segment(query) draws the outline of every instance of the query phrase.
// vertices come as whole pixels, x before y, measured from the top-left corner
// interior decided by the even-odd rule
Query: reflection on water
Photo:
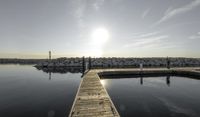
[[[64,74],[49,72],[47,73],[39,71],[33,67],[29,65],[0,65],[0,117],[66,117],[69,113],[70,110],[81,79],[81,73],[72,73],[68,72]]]
[[[199,91],[200,87],[200,80],[183,77],[171,76],[163,76],[159,77],[148,77],[128,78],[124,78],[102,79],[102,82],[106,82],[106,85],[104,85],[108,92],[117,109],[122,117],[129,117],[133,116],[140,117],[200,117],[200,95]]]
[[[106,84],[106,80],[100,80],[101,83],[104,87]]]
[[[143,85],[143,77],[140,77],[140,84]]]
[[[36,67],[36,69],[41,70],[44,72],[49,73],[49,72],[56,73],[82,73],[82,71],[83,71],[81,67]]]
[[[85,76],[84,75],[84,71],[85,72],[82,68],[83,67],[36,67],[37,70],[41,70],[46,73],[49,73],[49,80],[51,80],[51,73],[63,73],[61,74],[66,73],[82,73],[81,77]]]
[[[166,79],[166,83],[169,87],[170,85],[170,76],[167,76]]]
[[[51,72],[49,72],[49,80],[51,80]]]
[[[170,86],[170,76],[166,76],[166,82],[167,86]],[[141,75],[140,80],[140,84],[143,85],[143,77]]]

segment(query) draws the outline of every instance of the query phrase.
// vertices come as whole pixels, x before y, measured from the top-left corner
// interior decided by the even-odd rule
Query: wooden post
[[[82,68],[84,74],[85,71],[85,57],[83,55],[82,60]]]
[[[170,60],[167,56],[167,69],[170,69]]]
[[[143,71],[143,65],[144,64],[140,63],[140,71]]]
[[[89,64],[88,69],[91,69],[91,57],[89,57]]]
[[[141,62],[139,66],[140,66],[140,73],[142,76],[143,72],[143,64]]]

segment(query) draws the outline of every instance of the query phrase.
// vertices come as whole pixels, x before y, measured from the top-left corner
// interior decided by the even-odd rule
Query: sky
[[[100,57],[167,57],[200,57],[200,0],[0,0],[0,58],[48,58],[48,51],[52,51],[52,58],[63,57],[79,57],[83,56]]]

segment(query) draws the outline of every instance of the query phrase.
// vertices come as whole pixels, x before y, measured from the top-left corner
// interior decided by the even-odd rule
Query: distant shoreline
[[[0,64],[37,64],[41,62],[47,61],[49,59],[25,59],[11,58],[0,58]]]
[[[166,57],[148,57],[140,58],[128,57],[130,58],[122,57],[102,57],[100,58],[91,58],[91,66],[94,68],[123,68],[139,67],[139,64],[143,64],[143,67],[165,67],[166,65]],[[83,63],[82,57],[68,57],[70,58],[65,57],[61,57],[61,58],[54,59],[48,60],[50,59],[27,59],[7,58],[0,58],[0,64],[35,64],[37,68],[38,67],[82,67]],[[193,58],[175,57],[169,57],[171,66],[174,67],[200,67],[200,58]],[[88,57],[84,59],[87,65],[89,59]]]

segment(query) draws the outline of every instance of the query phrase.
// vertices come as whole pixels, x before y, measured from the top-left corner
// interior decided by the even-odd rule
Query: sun
[[[109,36],[109,32],[106,28],[100,27],[102,28],[96,28],[96,29],[92,31],[91,35],[90,46],[90,52],[88,52],[91,56],[100,57],[103,55],[103,51],[106,44],[109,39],[110,35]]]
[[[109,33],[107,29],[103,28],[98,28],[94,30],[92,34],[92,39],[93,43],[100,45],[102,45],[108,41],[109,37]]]

